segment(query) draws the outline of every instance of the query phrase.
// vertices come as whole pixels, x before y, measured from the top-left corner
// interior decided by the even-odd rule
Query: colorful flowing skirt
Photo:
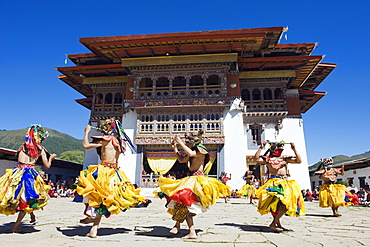
[[[326,183],[320,186],[319,195],[319,206],[323,208],[332,207],[347,206],[351,206],[354,204],[351,202],[352,198],[352,194],[348,191],[344,185],[340,184],[328,184]]]
[[[254,199],[255,198],[257,198],[256,193],[256,189],[253,185],[247,184],[245,184],[245,185],[241,187],[242,188],[235,193],[239,196],[241,196],[250,197]]]
[[[160,177],[158,181],[159,191],[153,192],[157,195],[165,195],[168,200],[167,208],[169,208],[168,213],[175,216],[178,213],[183,214],[183,217],[180,216],[181,220],[176,217],[172,219],[182,221],[188,216],[192,216],[206,211],[211,205],[215,204],[218,198],[223,197],[228,197],[231,193],[231,189],[229,186],[225,185],[216,179],[200,175],[195,175],[176,180],[170,178]]]
[[[258,189],[256,193],[259,199],[258,206],[258,211],[261,215],[271,213],[275,214],[278,210],[282,203],[286,210],[286,214],[292,217],[305,215],[304,201],[301,193],[299,184],[295,180],[291,180],[280,178],[271,178],[262,186]]]
[[[122,170],[118,169],[117,164],[103,161],[102,164],[89,166],[87,169],[80,172],[79,181],[76,188],[76,192],[88,200],[88,203],[91,208],[95,209],[96,213],[109,217],[112,214],[117,214],[147,201],[140,194],[140,188],[136,188],[130,181]]]
[[[42,178],[34,169],[33,165],[18,164],[16,168],[12,169],[7,169],[5,174],[0,179],[0,214],[11,215],[15,214],[18,211],[25,211],[26,213],[30,213],[36,210],[41,209],[48,204],[49,197],[48,192],[50,190],[50,186],[45,184]]]

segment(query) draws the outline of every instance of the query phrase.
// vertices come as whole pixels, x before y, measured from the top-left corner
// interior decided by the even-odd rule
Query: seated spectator
[[[350,192],[352,193],[352,203],[355,205],[359,205],[360,203],[359,199],[357,195],[358,194],[356,194],[354,189],[353,188]]]
[[[312,201],[313,197],[312,198],[312,193],[307,189],[305,193],[305,199],[303,200],[308,201]]]
[[[312,192],[312,196],[313,200],[317,200],[318,198],[318,194],[317,190],[315,190]]]

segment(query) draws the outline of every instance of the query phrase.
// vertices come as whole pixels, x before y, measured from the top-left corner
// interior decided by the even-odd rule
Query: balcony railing
[[[136,99],[157,99],[180,98],[193,98],[216,97],[223,97],[224,95],[221,89],[220,85],[207,85],[206,87],[202,86],[192,86],[188,88],[183,87],[161,88],[156,88],[150,87],[144,88],[140,88],[136,96]]]
[[[270,100],[258,100],[244,101],[244,111],[247,112],[252,112],[271,111],[282,111],[287,110],[287,108],[284,100],[282,99],[280,100],[274,100],[276,101]]]
[[[175,134],[187,132],[194,132],[202,129],[205,133],[210,134],[221,134],[222,130],[221,125],[221,120],[207,120],[193,121],[189,120],[181,121],[172,121],[174,120],[166,121],[157,121],[155,120],[151,122],[138,122],[138,134],[166,134],[170,135]]]
[[[95,104],[93,109],[92,112],[92,116],[99,117],[119,116],[121,116],[123,113],[123,107],[122,103],[118,103],[120,104]]]

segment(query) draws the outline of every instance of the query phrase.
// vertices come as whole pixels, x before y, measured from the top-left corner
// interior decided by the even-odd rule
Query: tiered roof
[[[56,68],[63,75],[58,78],[88,98],[92,96],[92,89],[86,82],[90,77],[108,78],[113,77],[122,78],[123,82],[130,73],[131,66],[135,60],[143,60],[138,58],[151,58],[151,61],[163,63],[174,63],[176,56],[183,58],[203,57],[202,62],[206,61],[213,62],[216,55],[229,54],[237,54],[235,62],[240,73],[252,71],[293,71],[289,76],[288,89],[298,89],[300,93],[301,113],[305,112],[317,102],[326,93],[313,91],[327,77],[336,66],[336,64],[322,63],[324,56],[311,56],[312,52],[317,45],[316,43],[286,44],[279,44],[280,39],[285,31],[284,27],[271,27],[267,28],[259,28],[227,30],[173,33],[101,37],[81,38],[80,42],[92,53],[68,55],[68,58],[77,66]],[[88,99],[77,101],[89,108]],[[195,58],[194,63],[198,62]]]

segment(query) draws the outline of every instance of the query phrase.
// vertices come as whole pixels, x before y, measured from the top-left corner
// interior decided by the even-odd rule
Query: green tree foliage
[[[83,163],[84,157],[84,150],[82,146],[82,141],[65,134],[52,129],[46,128],[49,133],[49,137],[42,142],[42,145],[51,153],[56,153],[58,158],[78,163]],[[5,148],[16,150],[24,143],[27,128],[24,129],[7,131],[2,129],[0,132],[0,147]]]
[[[84,152],[79,150],[73,150],[71,151],[66,151],[60,154],[58,158],[65,160],[66,160],[78,163],[83,163],[84,157]]]
[[[82,146],[82,141],[65,134],[52,129],[46,128],[49,133],[49,137],[41,143],[50,153],[55,153],[59,156],[61,154],[66,151],[79,150],[83,152],[84,150]],[[24,129],[7,131],[0,131],[0,147],[17,150],[21,144],[23,144],[27,130],[27,128]]]

